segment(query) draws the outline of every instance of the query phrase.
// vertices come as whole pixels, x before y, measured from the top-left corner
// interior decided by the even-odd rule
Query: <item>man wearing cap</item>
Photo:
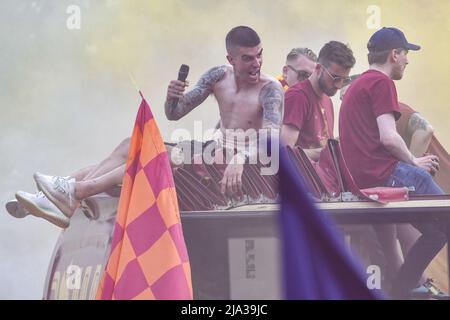
[[[396,130],[395,122],[400,116],[400,112],[396,89],[393,80],[400,80],[408,63],[407,55],[409,50],[420,50],[419,46],[408,43],[403,33],[395,28],[382,28],[373,34],[369,41],[367,46],[369,50],[368,59],[370,68],[354,81],[344,96],[340,111],[339,126],[340,141],[343,154],[353,177],[360,188],[366,188],[380,186],[399,187],[403,186],[414,187],[417,194],[443,194],[442,189],[433,181],[432,176],[439,168],[437,156],[431,155],[416,158],[408,149],[405,143]],[[394,279],[391,292],[392,298],[407,298],[410,292],[416,285],[421,275],[433,258],[446,243],[445,233],[432,223],[413,223],[422,234],[408,253],[402,266]]]
[[[317,64],[316,64],[310,77],[304,81],[298,82],[288,89],[285,95],[285,106],[283,122],[281,133],[281,138],[284,144],[291,146],[298,146],[302,148],[310,159],[316,161],[319,159],[320,152],[329,138],[333,138],[334,120],[334,112],[331,97],[349,81],[349,73],[355,62],[352,50],[342,43],[337,41],[330,41],[320,50]]]

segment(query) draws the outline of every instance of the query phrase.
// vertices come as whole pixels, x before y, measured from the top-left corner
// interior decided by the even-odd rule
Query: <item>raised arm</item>
[[[177,120],[181,118],[203,102],[213,91],[214,85],[224,77],[226,73],[226,66],[219,66],[211,69],[201,76],[194,88],[185,94],[183,94],[186,86],[184,82],[176,80],[171,81],[168,87],[167,96],[165,104],[165,111],[166,117],[170,120]],[[172,105],[173,100],[179,98],[178,104],[174,107]]]

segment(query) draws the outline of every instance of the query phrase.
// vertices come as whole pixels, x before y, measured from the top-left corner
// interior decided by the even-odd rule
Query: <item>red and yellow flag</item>
[[[120,197],[110,256],[99,287],[96,298],[121,300],[136,299],[193,299],[189,258],[184,240],[173,177],[167,153],[157,125],[147,102],[141,94],[142,98],[129,148],[128,159]]]

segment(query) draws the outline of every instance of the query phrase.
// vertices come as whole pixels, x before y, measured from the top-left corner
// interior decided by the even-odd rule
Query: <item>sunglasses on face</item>
[[[323,66],[321,67],[326,71],[329,76],[333,81],[336,84],[341,82],[342,80],[344,86],[350,83],[351,81],[351,77],[345,77],[332,75],[328,70],[328,69]]]
[[[300,81],[302,81],[310,77],[311,73],[303,70],[298,70],[291,66],[292,65],[288,65],[286,66],[297,74],[297,79]]]

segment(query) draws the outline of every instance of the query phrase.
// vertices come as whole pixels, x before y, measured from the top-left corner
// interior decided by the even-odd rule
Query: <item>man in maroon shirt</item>
[[[407,54],[409,50],[420,50],[419,46],[408,43],[403,33],[395,28],[382,28],[373,34],[367,45],[369,52],[368,57],[370,68],[354,81],[344,96],[340,111],[339,126],[340,141],[344,157],[356,183],[361,188],[381,186],[399,187],[401,186],[414,187],[417,194],[443,194],[442,190],[433,180],[431,174],[435,173],[439,166],[437,157],[433,155],[421,157],[415,157],[408,149],[405,143],[396,130],[395,122],[400,116],[396,88],[393,80],[400,80],[408,63]],[[421,275],[433,258],[446,243],[445,234],[434,223],[413,223],[422,234],[408,253],[403,264],[393,282],[391,294],[394,298],[408,298],[409,291],[415,287]]]
[[[288,54],[286,58],[286,63],[282,70],[282,75],[278,76],[276,80],[279,80],[285,91],[291,86],[310,77],[310,76],[314,70],[317,61],[317,57],[315,53],[309,48],[304,47],[302,48],[293,48]]]
[[[285,98],[285,102],[284,117],[281,132],[281,138],[284,143],[290,146],[299,146],[303,149],[310,159],[317,161],[321,151],[328,139],[333,137],[334,121],[334,116],[333,105],[330,97],[334,95],[349,79],[349,72],[356,62],[352,52],[345,44],[335,41],[331,41],[324,46],[320,51],[318,61],[312,74],[309,78],[292,86],[286,91]]]

